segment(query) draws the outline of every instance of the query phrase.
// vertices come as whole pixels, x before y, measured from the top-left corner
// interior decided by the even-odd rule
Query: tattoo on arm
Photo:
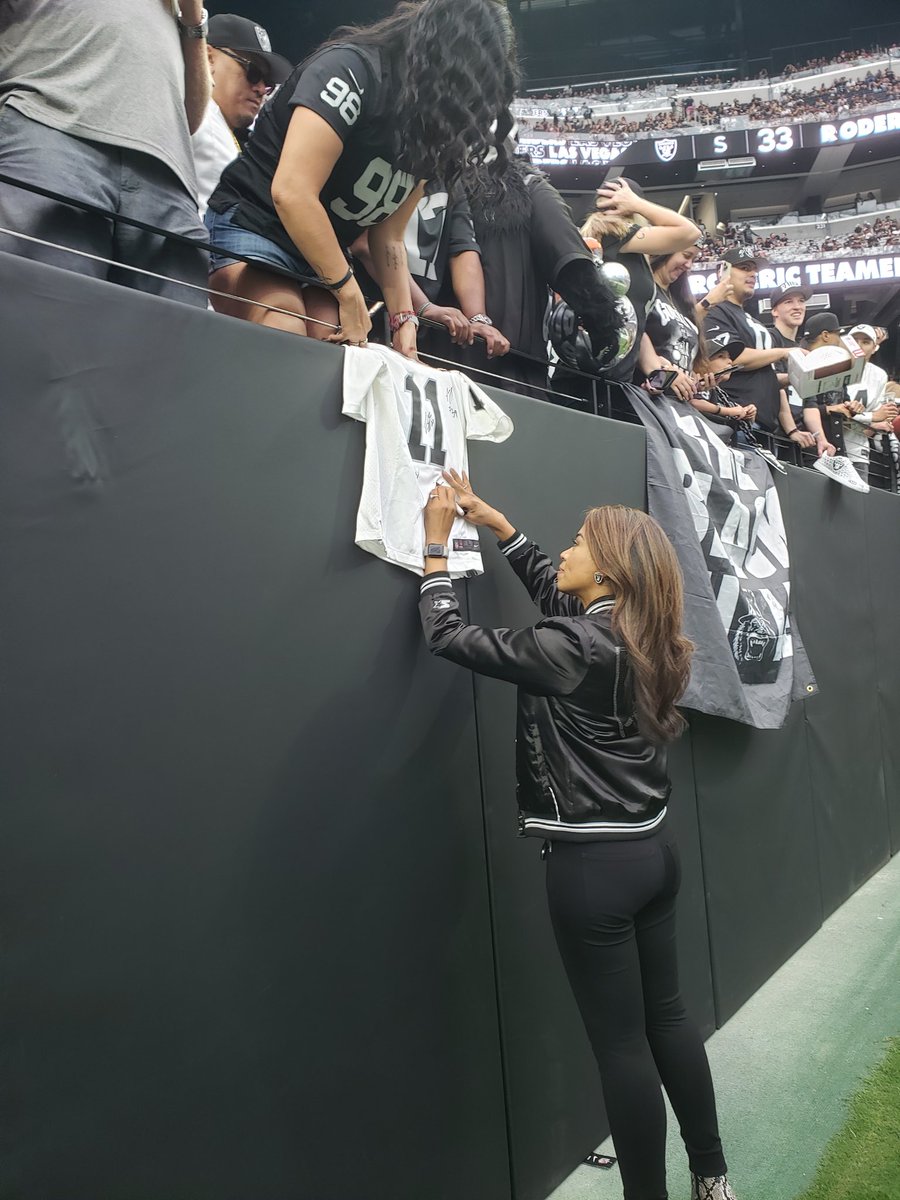
[[[388,243],[385,248],[385,260],[388,268],[394,270],[400,270],[403,264],[400,245],[397,243]]]

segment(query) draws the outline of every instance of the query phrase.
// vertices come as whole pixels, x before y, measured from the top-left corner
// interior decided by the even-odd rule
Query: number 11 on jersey
[[[425,381],[424,390],[411,374],[405,377],[405,389],[410,393],[412,416],[408,444],[410,455],[414,460],[444,468],[446,461],[446,448],[442,418],[439,404],[437,384],[433,378]]]

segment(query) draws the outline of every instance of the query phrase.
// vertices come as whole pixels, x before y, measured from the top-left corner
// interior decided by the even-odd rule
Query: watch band
[[[425,557],[436,558],[449,558],[449,548],[445,545],[437,543],[428,543],[425,548]]]
[[[204,7],[201,11],[201,22],[197,25],[189,25],[183,22],[181,16],[180,11],[178,12],[177,21],[181,35],[189,39],[206,39],[208,32],[208,28],[209,14]]]

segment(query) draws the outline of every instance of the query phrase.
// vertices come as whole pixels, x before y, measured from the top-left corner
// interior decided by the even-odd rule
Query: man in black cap
[[[800,285],[785,284],[771,294],[770,303],[774,321],[771,336],[776,347],[783,347],[790,350],[799,348],[798,337],[805,323],[807,302],[811,294],[809,290]],[[835,447],[824,426],[819,407],[814,396],[803,401],[790,385],[787,371],[777,373],[778,383],[786,392],[790,408],[796,424],[812,434],[816,441],[817,454],[835,454]]]
[[[222,171],[241,151],[245,140],[268,93],[287,78],[293,68],[288,60],[272,52],[269,36],[262,26],[246,18],[231,14],[223,14],[209,18],[207,41],[212,93],[203,121],[191,139],[198,184],[199,213],[204,215],[212,192],[218,184]]]
[[[753,427],[772,434],[780,427],[789,438],[805,448],[816,443],[812,434],[798,428],[790,409],[786,395],[779,385],[774,364],[786,361],[789,348],[775,345],[770,331],[746,311],[745,307],[755,294],[760,259],[747,249],[733,249],[723,257],[730,269],[699,305],[706,310],[704,337],[713,342],[719,334],[728,333],[746,347],[735,364],[742,369],[730,378],[726,391],[733,404],[753,404],[757,410]]]
[[[786,284],[772,292],[770,303],[774,326],[772,334],[776,346],[786,346],[789,350],[796,347],[800,331],[803,327],[806,319],[806,307],[811,294],[809,290],[801,285]]]
[[[802,345],[805,350],[812,350],[824,346],[840,346],[840,323],[836,315],[830,312],[823,312],[812,315],[804,325],[802,335]]]

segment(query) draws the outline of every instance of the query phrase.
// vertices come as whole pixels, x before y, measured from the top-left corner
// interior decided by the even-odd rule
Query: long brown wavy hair
[[[683,583],[681,569],[670,541],[654,518],[636,509],[617,505],[589,509],[584,522],[584,535],[591,557],[614,589],[612,630],[625,646],[631,667],[636,719],[641,734],[654,743],[674,740],[686,725],[676,706],[688,682],[693,645],[683,634]]]

